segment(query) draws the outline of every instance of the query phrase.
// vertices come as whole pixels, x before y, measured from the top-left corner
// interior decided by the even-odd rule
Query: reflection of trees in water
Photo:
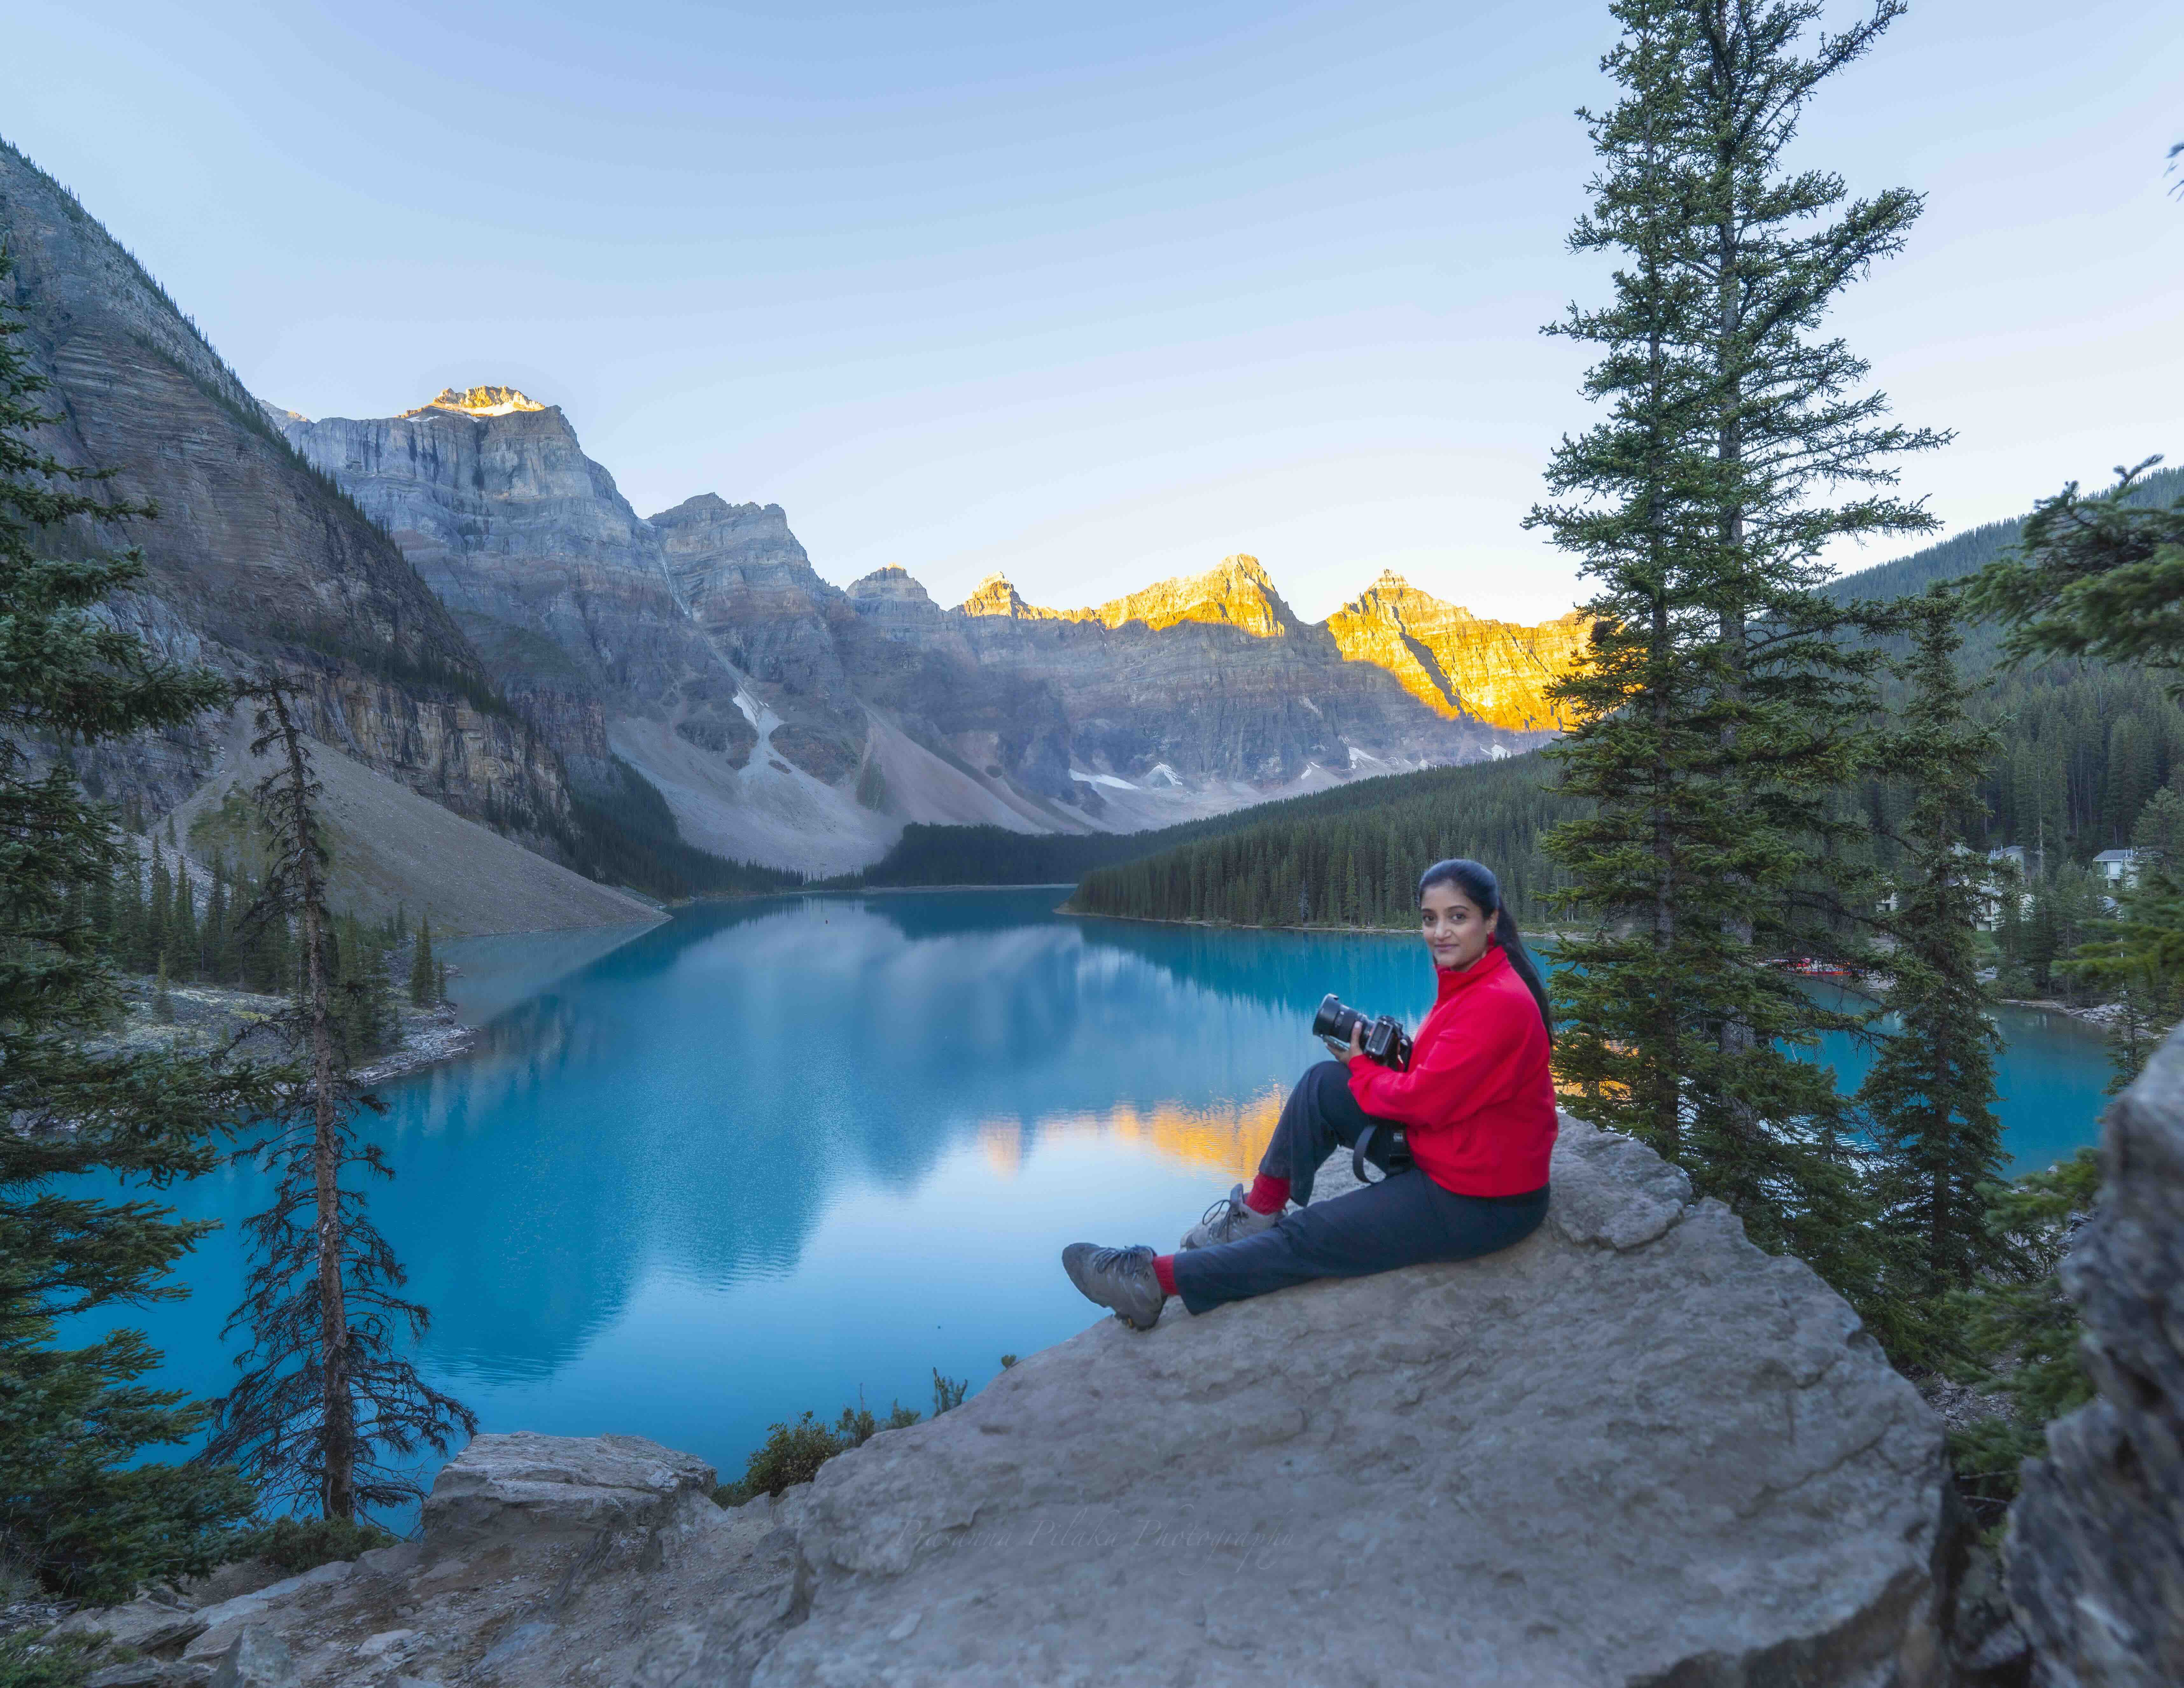
[[[1431,963],[1417,940],[1383,934],[1295,933],[1234,930],[1087,916],[1074,919],[1086,942],[1135,956],[1195,987],[1245,999],[1308,1020],[1322,996],[1331,990],[1357,1006],[1416,1021],[1432,1003]]]
[[[437,1310],[435,1347],[459,1368],[538,1376],[561,1364],[618,1318],[651,1271],[720,1287],[795,1268],[836,1189],[866,1179],[907,1195],[958,1145],[976,1141],[1005,1161],[1056,1137],[1095,1131],[1240,1177],[1255,1159],[1283,1093],[1318,1050],[1306,1034],[1309,1010],[1329,989],[1372,1007],[1412,1011],[1421,965],[1407,946],[1055,918],[1056,892],[980,896],[781,899],[694,911],[611,951],[492,1021],[476,1056],[398,1089],[384,1128],[398,1141],[403,1188],[431,1190],[430,1202],[404,1203],[421,1234],[397,1241],[417,1262],[420,1295]]]

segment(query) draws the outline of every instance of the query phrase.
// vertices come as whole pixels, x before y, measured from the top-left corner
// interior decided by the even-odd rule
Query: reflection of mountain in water
[[[1258,1097],[1241,1103],[1219,1103],[1197,1108],[1165,1103],[1144,1111],[1124,1103],[1106,1112],[1050,1115],[1028,1126],[1015,1121],[998,1119],[983,1123],[979,1133],[980,1147],[992,1167],[1013,1175],[1033,1145],[1083,1136],[1145,1145],[1186,1164],[1212,1168],[1223,1177],[1249,1181],[1258,1164],[1285,1098],[1285,1090],[1273,1087]]]
[[[1396,982],[1420,971],[1414,950],[1394,944],[1342,944],[1284,934],[1230,934],[1056,917],[1056,891],[797,899],[696,909],[609,952],[490,1022],[479,1054],[390,1095],[405,1185],[433,1192],[415,1243],[398,1238],[438,1318],[434,1346],[452,1362],[528,1371],[555,1367],[616,1318],[653,1271],[716,1287],[793,1268],[837,1190],[862,1182],[907,1195],[961,1142],[975,1139],[1000,1166],[1038,1151],[1040,1142],[1095,1131],[1236,1177],[1248,1172],[1286,1087],[1315,1053],[1305,1017],[1324,990],[1401,1010]]]

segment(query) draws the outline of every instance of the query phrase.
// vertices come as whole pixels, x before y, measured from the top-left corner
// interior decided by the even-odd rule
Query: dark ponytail
[[[1525,947],[1514,919],[1502,902],[1498,881],[1492,871],[1474,860],[1458,858],[1437,861],[1423,873],[1417,886],[1417,902],[1422,905],[1424,895],[1434,884],[1452,884],[1493,922],[1493,936],[1513,967],[1535,999],[1551,1040],[1553,1033],[1553,1021],[1547,993],[1540,974]]]

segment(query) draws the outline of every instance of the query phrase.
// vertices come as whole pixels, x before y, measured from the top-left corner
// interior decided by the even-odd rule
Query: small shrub
[[[398,1538],[378,1526],[343,1520],[283,1518],[238,1533],[231,1540],[230,1556],[232,1559],[258,1559],[292,1576],[326,1563],[354,1559],[365,1552],[395,1545]]]
[[[825,1461],[855,1444],[845,1440],[827,1426],[816,1422],[814,1413],[807,1409],[794,1425],[777,1423],[772,1426],[766,1442],[750,1456],[744,1479],[717,1489],[715,1498],[722,1505],[739,1505],[762,1493],[777,1498],[789,1488],[811,1480]]]
[[[967,1379],[951,1379],[944,1378],[935,1367],[933,1371],[933,1413],[935,1418],[962,1404],[967,1394]]]
[[[862,1403],[844,1408],[832,1427],[816,1422],[813,1412],[806,1411],[794,1425],[775,1423],[764,1444],[750,1456],[744,1478],[716,1487],[712,1499],[723,1507],[739,1506],[763,1493],[777,1498],[788,1489],[811,1480],[825,1461],[863,1444],[880,1431],[906,1428],[919,1423],[922,1414],[895,1401],[886,1418],[880,1418]],[[961,1385],[956,1384],[953,1402],[960,1405]],[[944,1382],[935,1371],[936,1385]]]
[[[2018,1493],[2020,1466],[2025,1459],[2045,1453],[2045,1425],[2008,1414],[1981,1420],[1963,1429],[1948,1433],[1947,1451],[1957,1488],[1976,1521],[1986,1530],[1998,1530],[2006,1519],[2008,1507]]]
[[[85,1637],[64,1637],[47,1641],[30,1630],[0,1636],[0,1688],[82,1688],[89,1669],[88,1657],[92,1644]]]

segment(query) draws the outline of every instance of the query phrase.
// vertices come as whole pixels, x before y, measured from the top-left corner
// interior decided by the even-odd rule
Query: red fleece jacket
[[[1548,1065],[1549,1042],[1536,1001],[1497,944],[1467,970],[1438,972],[1438,999],[1416,1036],[1410,1067],[1401,1073],[1361,1056],[1349,1061],[1351,1092],[1365,1112],[1404,1124],[1410,1149],[1420,1167],[1441,1186],[1458,1194],[1493,1197],[1527,1192],[1547,1184],[1549,1158],[1557,1133],[1557,1108]]]

